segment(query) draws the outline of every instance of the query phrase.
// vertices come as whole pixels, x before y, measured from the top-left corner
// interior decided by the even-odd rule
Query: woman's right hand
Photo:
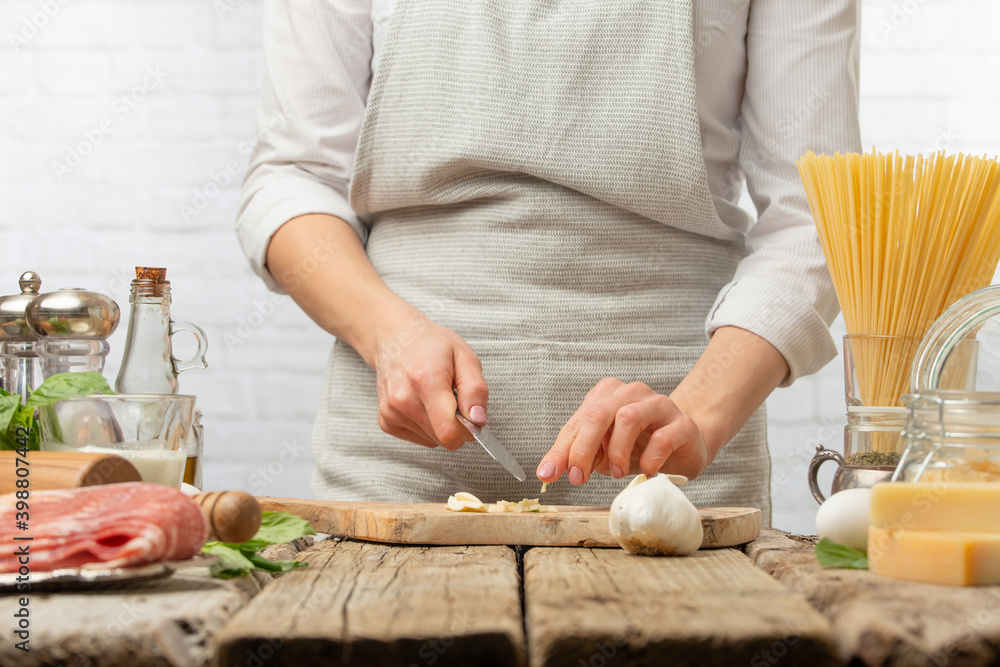
[[[357,351],[377,373],[378,423],[385,433],[428,447],[443,446],[453,451],[472,436],[455,418],[456,405],[473,423],[485,424],[488,392],[478,357],[458,334],[436,324],[387,288],[371,263],[357,234],[345,221],[327,214],[309,214],[287,221],[272,237],[267,250],[267,267],[275,279],[315,322]]]
[[[412,306],[406,305],[390,315],[379,328],[375,340],[373,366],[377,374],[378,422],[381,429],[392,436],[428,447],[442,446],[449,450],[455,450],[472,437],[455,417],[456,408],[476,424],[485,424],[488,392],[480,361],[469,345],[455,332],[436,324]]]

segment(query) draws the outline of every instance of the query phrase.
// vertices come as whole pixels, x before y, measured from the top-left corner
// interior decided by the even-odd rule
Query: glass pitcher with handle
[[[122,364],[115,382],[115,390],[120,393],[175,394],[178,390],[177,374],[185,370],[207,367],[206,357],[208,345],[207,336],[201,328],[190,322],[170,320],[170,283],[165,280],[165,269],[149,269],[137,266],[137,279],[131,282],[129,321]],[[197,342],[197,350],[190,359],[182,360],[173,356],[171,341],[173,335],[183,331],[193,334]]]

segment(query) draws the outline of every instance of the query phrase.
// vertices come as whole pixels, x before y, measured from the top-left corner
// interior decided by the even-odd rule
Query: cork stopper
[[[147,280],[151,281],[155,284],[161,284],[165,282],[166,278],[166,268],[146,267],[135,266],[136,276],[137,280]]]
[[[169,304],[170,284],[166,279],[166,268],[135,266],[136,278],[131,284],[130,303],[135,303],[135,297],[161,297],[166,298]]]

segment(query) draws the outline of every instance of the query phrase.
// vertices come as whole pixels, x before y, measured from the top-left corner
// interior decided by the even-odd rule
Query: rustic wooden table
[[[223,581],[208,578],[204,568],[183,569],[170,578],[123,590],[31,595],[30,653],[15,650],[8,627],[17,601],[13,596],[0,597],[0,665],[217,666],[337,665],[425,667],[448,665],[556,666],[709,665],[988,665],[1000,662],[1000,587],[955,588],[891,581],[864,572],[818,569],[811,555],[812,540],[769,530],[745,548],[702,551],[689,558],[634,557],[618,549],[541,547],[521,550],[500,546],[438,547],[399,546],[351,541],[323,541],[297,554],[308,565],[261,587],[253,578]]]

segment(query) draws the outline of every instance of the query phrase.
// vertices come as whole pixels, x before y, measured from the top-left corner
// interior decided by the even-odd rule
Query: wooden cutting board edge
[[[257,497],[264,510],[285,511],[308,520],[317,532],[367,541],[395,544],[452,545],[486,545],[490,544],[581,547],[619,547],[607,523],[608,507],[586,507],[560,506],[560,512],[550,514],[482,513],[457,513],[447,510],[443,503],[414,504],[343,502],[274,497]],[[762,522],[761,510],[754,508],[700,508],[704,533],[702,548],[719,548],[739,546],[755,539],[760,533]],[[489,537],[490,532],[503,537]]]

